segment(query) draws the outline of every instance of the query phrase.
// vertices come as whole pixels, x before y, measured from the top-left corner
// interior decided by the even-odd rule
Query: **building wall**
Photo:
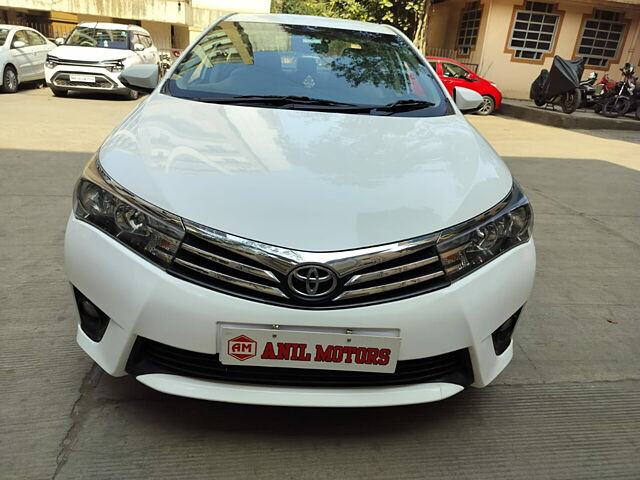
[[[488,79],[497,83],[505,96],[511,98],[528,98],[530,85],[542,68],[550,69],[554,57],[550,56],[541,63],[527,63],[513,60],[511,52],[504,52],[509,37],[514,6],[523,5],[524,1],[504,0],[484,0],[482,20],[476,49],[468,59],[468,62],[478,64],[478,73]],[[607,71],[598,70],[599,77],[608,72],[614,80],[620,77],[619,69],[625,62],[640,63],[640,6],[601,1],[586,0],[579,3],[563,1],[558,2],[558,9],[565,12],[560,27],[556,34],[555,54],[565,58],[575,58],[574,53],[582,25],[583,15],[592,13],[595,7],[605,10],[623,12],[626,19],[630,20],[625,37],[619,62],[610,65]],[[465,2],[456,0],[435,5],[448,5],[448,14],[444,17],[446,26],[440,25],[428,39],[444,49],[455,49],[455,45],[461,9]],[[435,8],[429,28],[439,20]],[[584,72],[589,72],[592,68],[587,66]],[[457,58],[464,62],[464,58]]]
[[[20,12],[33,12],[50,13],[48,32],[42,32],[46,34],[56,31],[56,36],[68,33],[73,25],[62,20],[72,18],[78,22],[91,21],[134,23],[141,25],[150,32],[159,49],[184,48],[207,27],[221,16],[233,12],[251,12],[266,13],[270,11],[271,0],[130,0],[0,0],[0,10],[11,23],[25,23],[20,21],[21,16]],[[173,45],[171,39],[171,26],[174,30]]]

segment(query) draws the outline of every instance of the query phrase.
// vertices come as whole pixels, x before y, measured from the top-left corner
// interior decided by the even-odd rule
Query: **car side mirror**
[[[481,106],[483,102],[483,97],[478,93],[465,87],[454,87],[454,99],[457,106],[462,113],[471,113],[477,111]]]
[[[23,41],[17,40],[13,42],[12,47],[12,48],[16,48],[18,49],[26,47],[26,43]]]
[[[119,76],[119,79],[126,88],[144,93],[150,93],[157,87],[159,80],[159,71],[157,65],[143,64],[145,65],[135,65],[125,68]]]
[[[141,51],[145,50],[145,48],[143,44],[139,43],[135,43],[133,46],[133,50],[138,52]]]
[[[55,44],[59,46],[64,44],[65,42],[64,38],[60,38],[60,37],[55,39]]]

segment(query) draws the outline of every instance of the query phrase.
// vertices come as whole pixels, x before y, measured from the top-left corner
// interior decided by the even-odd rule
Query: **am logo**
[[[256,356],[257,352],[257,342],[254,340],[244,335],[240,335],[228,340],[228,354],[233,357],[241,361],[243,361]]]

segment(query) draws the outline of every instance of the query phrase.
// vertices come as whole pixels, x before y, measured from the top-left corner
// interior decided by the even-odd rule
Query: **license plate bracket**
[[[220,326],[219,331],[220,346],[219,350],[220,362],[226,365],[237,365],[290,368],[391,373],[395,372],[401,340],[396,331],[388,331],[365,334],[357,333],[337,333],[333,331],[280,329]]]
[[[84,75],[70,74],[69,77],[70,81],[73,82],[92,83],[96,83],[96,77],[92,75]]]

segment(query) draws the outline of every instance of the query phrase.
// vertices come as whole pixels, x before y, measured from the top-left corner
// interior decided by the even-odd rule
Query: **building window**
[[[460,23],[458,32],[457,43],[458,53],[461,55],[470,55],[471,51],[476,45],[482,13],[482,8],[479,1],[467,2],[461,13]]]
[[[538,61],[543,61],[545,56],[551,55],[554,49],[556,35],[560,25],[562,17],[560,13],[555,10],[555,4],[543,2],[526,1],[523,7],[516,8],[511,31],[508,41],[507,49],[511,50],[515,59]]]
[[[609,62],[615,63],[619,59],[625,31],[626,27],[626,23],[622,21],[622,17],[621,13],[596,9],[592,16],[585,19],[578,43],[576,55],[579,57],[585,57],[585,66],[608,68]]]

